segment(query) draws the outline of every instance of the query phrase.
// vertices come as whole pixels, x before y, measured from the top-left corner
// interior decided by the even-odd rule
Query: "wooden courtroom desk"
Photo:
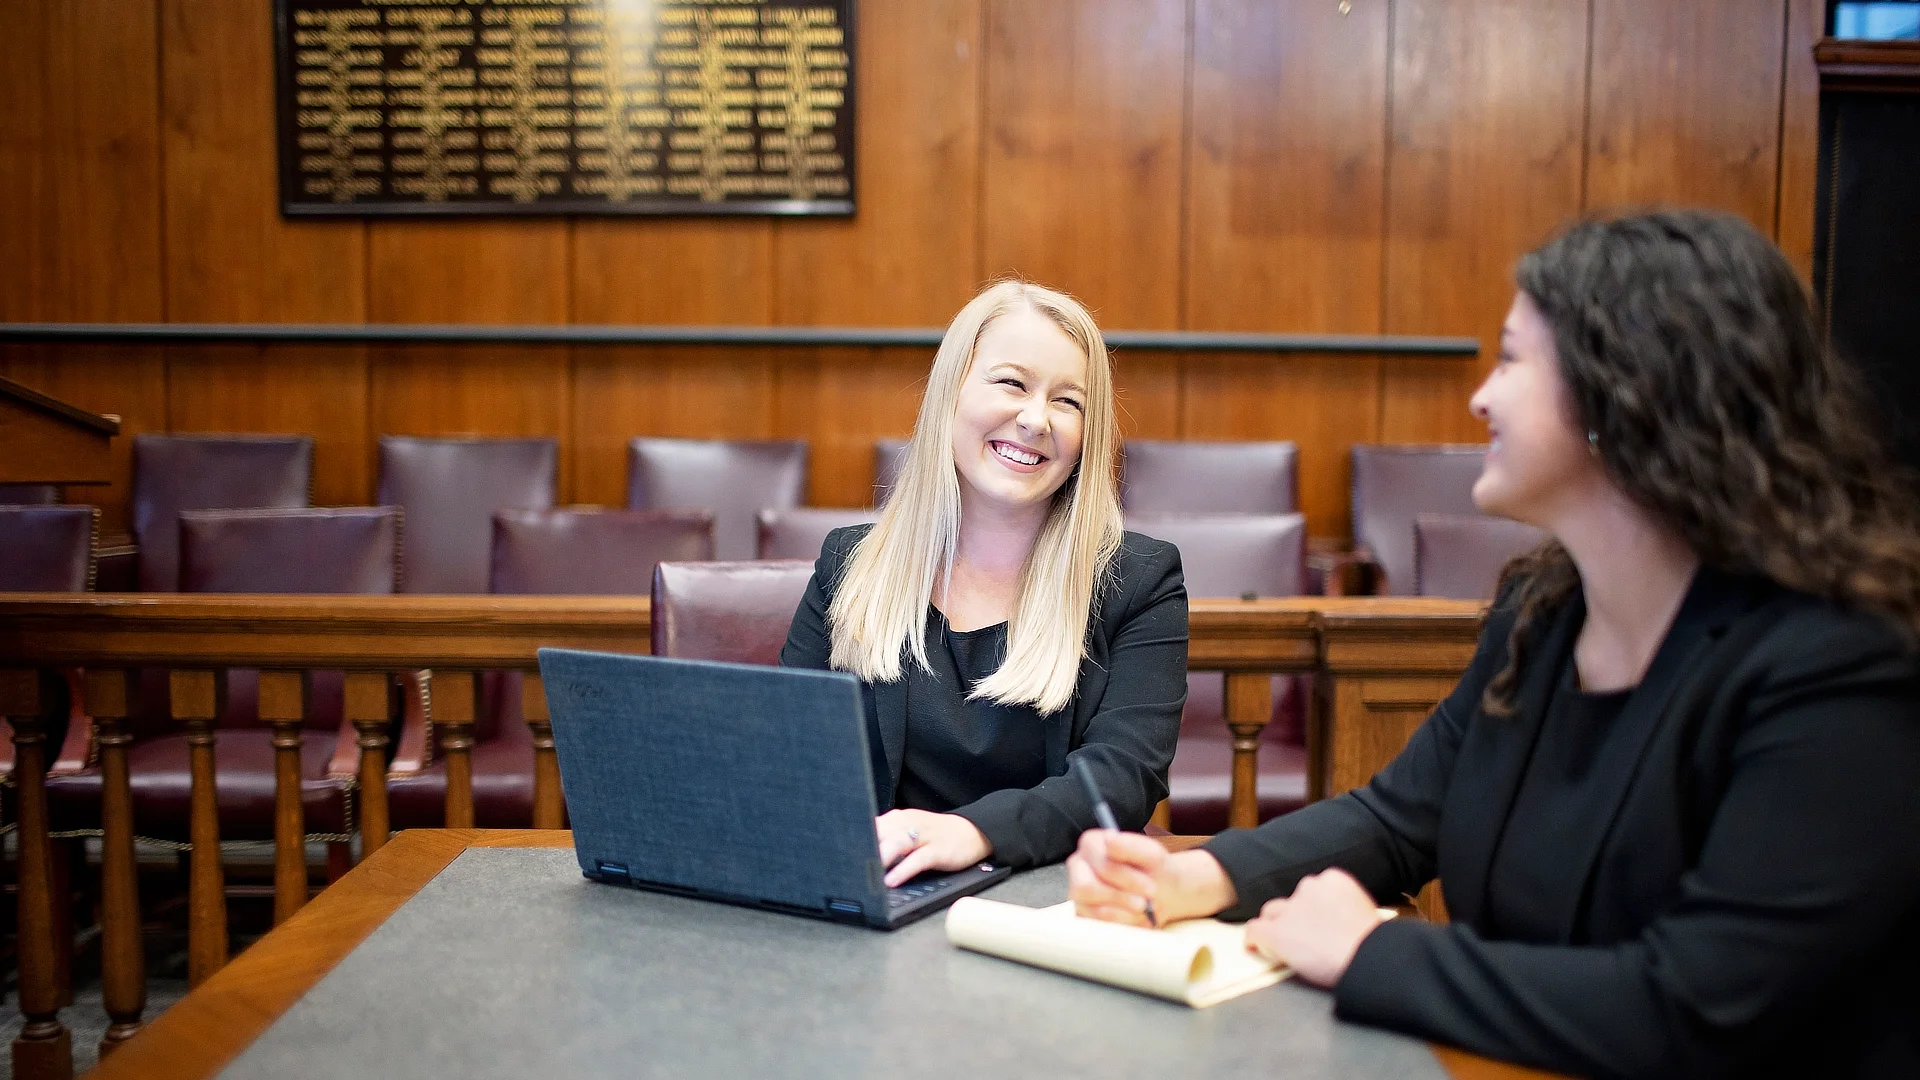
[[[1035,1076],[1078,1054],[1087,1066],[1102,1058],[1101,1032],[1137,1039],[1176,1062],[1153,1075],[1199,1075],[1189,1065],[1221,1067],[1224,1075],[1253,1075],[1247,1066],[1284,1055],[1287,1075],[1433,1075],[1475,1080],[1545,1076],[1439,1047],[1430,1060],[1419,1043],[1373,1029],[1332,1023],[1324,994],[1291,983],[1200,1012],[947,947],[939,915],[891,934],[594,885],[577,876],[569,855],[527,850],[571,848],[568,831],[408,830],[110,1054],[92,1077],[174,1080],[215,1076],[231,1064],[240,1075],[476,1075],[475,1059],[504,1070],[577,1051],[581,1031],[618,1041],[639,1015],[673,1034],[604,1064],[609,1075],[672,1074],[677,1070],[793,1075],[852,1064],[890,1075],[973,1071],[1007,1076],[1009,1047],[975,1037],[959,1048],[937,1043],[949,1024],[901,1003],[901,989],[938,998],[956,1023],[1013,1024],[1037,1010],[1054,1014],[1040,1046],[1057,1060],[1033,1062]],[[571,976],[617,951],[608,925],[643,936],[647,947],[623,953],[635,967],[669,948],[715,948],[712,964],[675,967],[672,988],[639,977],[607,983],[643,1005],[622,1015],[622,1002],[557,1000],[582,989]],[[537,942],[536,973],[516,967],[506,984],[459,970],[462,952],[481,941],[508,954]],[[1015,902],[1044,903],[1063,888],[1058,867],[1004,882],[994,891]],[[382,938],[343,965],[363,942],[469,849],[478,849],[421,900],[435,916],[396,919]],[[434,904],[489,903],[485,918],[447,925]],[[393,968],[392,954],[410,958],[407,943],[429,949],[419,969]],[[278,1028],[268,1031],[338,965],[342,970]],[[405,1014],[435,996],[452,1001],[424,1019]],[[763,972],[753,983],[728,975],[728,964]],[[790,1041],[804,1039],[812,1059],[789,1057]],[[402,927],[425,928],[436,943],[407,939]],[[393,1025],[413,1023],[395,1056]],[[474,1032],[501,1033],[501,1046],[483,1046]],[[1143,1075],[1143,1069],[1108,1066],[1101,1075]],[[817,1005],[802,990],[816,985],[830,996]],[[819,1028],[806,1026],[816,1006],[828,1015]],[[752,1004],[755,991],[788,1015]],[[459,985],[425,992],[437,975]],[[1193,846],[1194,838],[1170,838],[1169,847]],[[934,1054],[908,1052],[918,1039]],[[531,859],[537,874],[511,868]],[[385,1052],[375,1065],[355,1058]]]

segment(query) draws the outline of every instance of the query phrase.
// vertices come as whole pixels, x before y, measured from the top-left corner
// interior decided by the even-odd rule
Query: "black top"
[[[1489,614],[1473,664],[1395,759],[1365,786],[1252,829],[1226,832],[1208,844],[1239,892],[1231,917],[1247,917],[1310,873],[1339,865],[1385,902],[1440,879],[1451,923],[1392,920],[1367,936],[1334,993],[1338,1015],[1566,1073],[1611,1076],[1920,1076],[1920,734],[1920,659],[1887,623],[1757,579],[1701,570],[1644,678],[1590,752],[1580,783],[1553,782],[1549,757],[1532,749],[1567,718],[1550,701],[1586,612],[1579,595],[1532,630],[1512,715],[1486,716],[1480,697],[1504,664],[1514,613],[1503,601]],[[1509,843],[1532,847],[1526,897],[1511,897],[1494,867]],[[1534,761],[1542,774],[1529,811],[1518,805]],[[1516,923],[1527,941],[1509,940],[1497,921]]]
[[[928,649],[931,673],[909,664],[906,675],[907,721],[902,771],[893,806],[949,813],[1001,788],[1032,788],[1046,778],[1044,720],[1032,705],[1008,705],[966,697],[973,686],[996,671],[1005,657],[1008,623],[965,632],[953,631],[942,613],[930,606],[927,631],[930,640],[937,637],[945,647]]]
[[[1186,692],[1187,601],[1177,548],[1166,542],[1127,532],[1097,596],[1075,694],[1067,708],[1040,719],[1044,754],[1035,784],[1000,787],[952,810],[977,826],[992,846],[994,860],[1017,867],[1054,863],[1072,852],[1081,832],[1097,825],[1082,785],[1067,775],[1069,759],[1085,759],[1122,828],[1142,829],[1165,792]],[[863,525],[833,531],[827,538],[781,654],[782,665],[827,669],[831,649],[826,614],[849,552],[871,526]],[[909,739],[909,676],[897,682],[865,685],[878,808],[901,805],[895,794],[903,785]],[[940,638],[928,637],[929,660],[947,652]],[[952,712],[963,705],[956,681],[950,686]],[[955,776],[970,772],[971,760],[952,763]]]
[[[1631,690],[1595,694],[1578,690],[1576,669],[1569,656],[1552,696],[1511,812],[1504,823],[1490,867],[1487,891],[1487,927],[1490,935],[1504,940],[1553,943],[1555,913],[1537,902],[1554,894],[1554,877],[1563,872],[1561,853],[1578,844],[1585,823],[1558,812],[1559,806],[1578,801],[1584,790],[1609,781],[1595,766],[1610,742],[1622,738],[1625,728],[1616,722],[1631,696]]]

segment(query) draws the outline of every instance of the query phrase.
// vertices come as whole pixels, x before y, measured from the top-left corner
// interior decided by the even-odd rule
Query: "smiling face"
[[[1552,330],[1529,295],[1517,293],[1502,330],[1499,363],[1471,399],[1470,412],[1488,424],[1491,444],[1481,474],[1471,491],[1475,503],[1482,511],[1549,528],[1559,508],[1581,498],[1594,482],[1606,483],[1604,469],[1579,426],[1562,380]]]
[[[963,515],[972,509],[1043,513],[1080,460],[1086,399],[1086,357],[1073,339],[1049,318],[1030,308],[1020,306],[995,320],[982,332],[976,344],[972,364],[959,389],[952,431],[952,451],[960,481]]]

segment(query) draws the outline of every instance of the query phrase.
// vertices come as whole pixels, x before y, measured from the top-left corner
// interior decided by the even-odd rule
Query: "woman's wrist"
[[[1233,906],[1237,901],[1237,891],[1221,864],[1212,854],[1202,850],[1191,850],[1170,855],[1164,867],[1170,888],[1162,899],[1157,900],[1160,918],[1167,921],[1211,916]]]

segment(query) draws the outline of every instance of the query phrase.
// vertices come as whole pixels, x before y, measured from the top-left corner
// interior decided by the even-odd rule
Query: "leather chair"
[[[1416,593],[1420,595],[1492,601],[1502,568],[1513,558],[1537,547],[1550,536],[1545,531],[1524,523],[1486,515],[1448,515],[1420,514],[1414,519]]]
[[[94,507],[38,504],[0,504],[0,591],[65,592],[91,592],[95,573],[98,521],[98,511]],[[86,753],[89,723],[84,713],[82,673],[76,668],[62,671],[68,699],[65,725],[49,724],[48,745],[63,748],[56,757]],[[0,717],[0,811],[6,822],[17,822],[13,772],[16,761],[10,722]]]
[[[1285,514],[1297,510],[1298,454],[1293,442],[1220,442],[1129,440],[1125,444],[1121,488],[1122,506],[1129,512],[1158,513],[1221,513]]]
[[[179,587],[179,512],[187,510],[305,507],[309,505],[312,480],[313,441],[303,436],[194,435],[139,435],[133,439],[131,529],[139,548],[137,581],[140,591],[176,591]]]
[[[663,562],[657,567],[652,588],[651,652],[657,656],[775,665],[813,570],[812,559],[690,563]]]
[[[1127,529],[1172,542],[1180,549],[1189,598],[1298,596],[1304,583],[1306,526],[1302,514],[1128,514]],[[1184,835],[1209,834],[1226,828],[1232,774],[1232,736],[1224,721],[1224,676],[1218,672],[1189,672],[1187,702],[1182,717],[1181,734],[1169,777],[1172,832]],[[1256,788],[1262,821],[1305,805],[1307,792],[1306,707],[1311,682],[1307,676],[1274,676],[1272,717],[1262,732]]]
[[[98,537],[98,510],[84,505],[0,504],[0,591],[84,592],[92,590]]]
[[[492,515],[500,509],[550,509],[556,502],[557,442],[550,438],[428,438],[385,436],[379,442],[379,503],[404,509],[406,526],[403,539],[404,591],[411,593],[474,594],[487,592],[491,551]]]
[[[293,593],[392,594],[398,590],[400,515],[393,507],[186,511],[179,515],[180,583],[185,591],[216,593]],[[257,671],[228,670],[225,710],[217,722],[216,779],[220,833],[223,840],[272,840],[275,780],[272,733],[257,717]],[[358,758],[356,734],[343,715],[343,672],[314,671],[311,680],[301,753],[302,800],[309,837],[343,845],[353,828],[348,795]],[[169,721],[157,731],[144,716],[135,724],[135,742],[128,752],[135,820],[140,835],[183,841],[189,833],[190,768],[187,736]],[[64,762],[48,775],[48,801],[56,828],[70,834],[98,829],[101,777],[96,767]],[[156,675],[164,686],[164,672],[151,672],[142,684],[151,692]]]
[[[751,560],[756,546],[756,514],[764,508],[785,509],[801,505],[804,500],[808,455],[805,441],[700,440],[640,437],[630,441],[629,509],[701,508],[712,511],[715,523],[715,557],[722,560]]]
[[[1357,557],[1376,566],[1382,579],[1373,591],[1388,595],[1413,595],[1416,588],[1414,569],[1414,518],[1421,513],[1477,515],[1470,489],[1479,476],[1486,449],[1485,445],[1447,445],[1405,446],[1355,445],[1352,449],[1352,524]]]
[[[817,559],[828,534],[839,528],[878,521],[880,511],[875,510],[828,508],[795,508],[783,510],[763,509],[758,516],[758,535],[757,558],[762,559]]]
[[[873,505],[878,508],[884,505],[905,464],[909,442],[905,439],[878,439],[875,444],[875,476]]]
[[[571,595],[642,595],[650,592],[655,566],[663,560],[704,560],[712,558],[712,517],[705,511],[612,511],[565,509],[548,511],[502,510],[493,515],[490,591],[496,594]],[[522,710],[520,672],[487,672],[480,677],[470,754],[476,826],[487,828],[527,828],[532,824],[534,754],[531,735]],[[437,760],[417,770],[393,776],[389,783],[389,810],[394,828],[439,827],[445,823],[445,763]]]
[[[0,505],[53,505],[62,503],[62,492],[60,486],[41,484],[0,484]]]
[[[501,510],[493,515],[489,592],[502,594],[565,595],[648,595],[657,563],[664,561],[709,561],[714,556],[714,518],[706,510],[560,510]]]

